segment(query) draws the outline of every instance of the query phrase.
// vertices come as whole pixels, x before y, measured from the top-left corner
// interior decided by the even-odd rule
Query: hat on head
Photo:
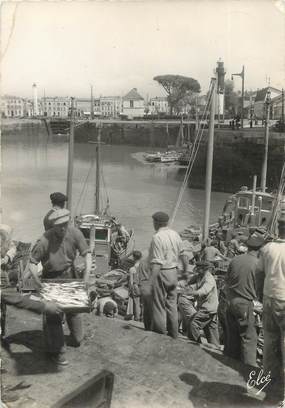
[[[63,224],[68,222],[70,218],[70,211],[66,209],[59,209],[52,212],[48,219],[50,221],[54,224],[52,225],[58,225]]]
[[[213,267],[213,264],[207,261],[198,261],[195,266],[199,268],[208,269]]]
[[[161,223],[161,222],[164,223],[169,221],[169,215],[164,212],[160,211],[155,213],[152,215],[153,220],[158,222]]]
[[[9,225],[5,224],[0,224],[0,233],[6,240],[10,238],[12,234],[13,230]]]
[[[62,193],[58,192],[53,192],[55,193],[50,194],[50,198],[52,202],[62,202],[62,203],[66,201],[67,201],[67,196]]]
[[[255,233],[253,233],[246,242],[246,244],[247,246],[252,248],[259,249],[265,242],[263,237],[262,236]]]

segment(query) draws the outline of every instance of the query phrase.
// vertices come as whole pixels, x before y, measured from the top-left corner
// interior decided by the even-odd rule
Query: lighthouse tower
[[[33,114],[34,116],[38,116],[39,115],[38,102],[37,87],[38,86],[34,83],[32,87],[33,89]]]

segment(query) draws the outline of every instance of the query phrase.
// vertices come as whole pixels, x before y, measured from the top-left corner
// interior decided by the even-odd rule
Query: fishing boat
[[[175,151],[168,151],[166,152],[159,152],[149,153],[144,155],[145,160],[149,162],[153,162],[168,163],[178,161],[181,154]]]
[[[100,208],[100,181],[102,174],[102,169],[100,160],[101,138],[101,126],[98,126],[97,141],[92,143],[96,143],[96,167],[95,204],[93,213],[81,214],[75,215],[74,220],[75,226],[81,230],[90,246],[91,252],[94,256],[93,259],[96,264],[96,273],[102,274],[106,273],[111,269],[116,268],[122,259],[132,252],[134,248],[134,229],[127,230],[114,215],[110,214],[109,207],[110,207],[108,199],[105,208]],[[72,196],[73,153],[74,135],[74,129],[73,108],[72,113],[70,132],[69,151],[68,170],[67,193],[69,209],[71,210]]]

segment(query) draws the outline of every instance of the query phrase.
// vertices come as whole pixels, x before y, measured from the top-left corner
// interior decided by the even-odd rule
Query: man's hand
[[[47,302],[43,303],[45,304],[44,312],[48,315],[58,315],[62,313],[62,311],[60,307],[55,303],[51,302]]]

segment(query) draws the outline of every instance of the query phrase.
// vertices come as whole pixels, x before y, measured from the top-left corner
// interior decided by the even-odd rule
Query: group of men
[[[185,332],[190,338],[198,343],[202,342],[203,332],[209,343],[219,346],[218,315],[219,302],[216,282],[212,273],[213,263],[204,259],[196,261],[194,270],[185,251],[185,247],[179,234],[168,226],[170,216],[160,211],[152,215],[154,232],[147,256],[143,258],[138,256],[132,271],[132,287],[138,286],[139,292],[132,297],[139,296],[143,307],[143,318],[145,329],[177,338],[180,321]],[[278,221],[279,238],[265,245],[262,237],[252,234],[247,241],[248,253],[232,258],[225,279],[225,300],[224,329],[224,351],[226,355],[239,359],[247,365],[256,366],[256,344],[257,338],[253,310],[253,300],[263,299],[264,356],[263,361],[265,373],[270,373],[272,387],[277,386],[281,399],[285,399],[284,379],[285,375],[285,217],[283,214]],[[49,279],[76,278],[74,261],[78,251],[85,261],[84,281],[88,284],[91,264],[91,257],[87,243],[82,233],[76,228],[70,225],[70,212],[64,208],[65,196],[60,193],[54,193],[51,197],[53,207],[44,220],[45,231],[32,250],[30,260],[30,272],[40,288],[37,264],[42,263],[42,278]],[[62,365],[68,364],[64,356],[65,347],[62,324],[63,313],[56,305],[33,301],[16,293],[4,292],[3,302],[44,314],[44,330],[48,354],[53,361]],[[70,330],[70,345],[79,346],[83,336],[80,316],[67,312],[65,318]],[[9,261],[9,251],[1,253],[1,266]],[[182,270],[185,284],[178,286],[178,268]],[[177,287],[181,293],[177,299]]]
[[[275,399],[285,401],[285,213],[278,218],[278,239],[267,243],[262,235],[253,232],[246,241],[247,253],[232,257],[225,278],[225,286],[223,292],[224,313],[219,313],[219,302],[216,282],[212,272],[214,263],[207,260],[197,261],[194,268],[189,268],[189,259],[186,255],[181,237],[168,226],[169,217],[166,213],[158,212],[153,215],[154,233],[147,257],[140,262],[137,268],[140,291],[143,308],[143,320],[146,329],[176,338],[178,334],[178,329],[181,321],[184,332],[190,339],[200,343],[205,336],[209,343],[219,346],[221,337],[218,328],[218,317],[223,330],[224,354],[241,361],[248,367],[257,367],[257,330],[253,304],[263,301],[263,328],[264,338],[263,363],[265,376],[270,374],[270,385],[267,389],[267,395]],[[178,269],[182,267],[182,280],[178,282]]]

